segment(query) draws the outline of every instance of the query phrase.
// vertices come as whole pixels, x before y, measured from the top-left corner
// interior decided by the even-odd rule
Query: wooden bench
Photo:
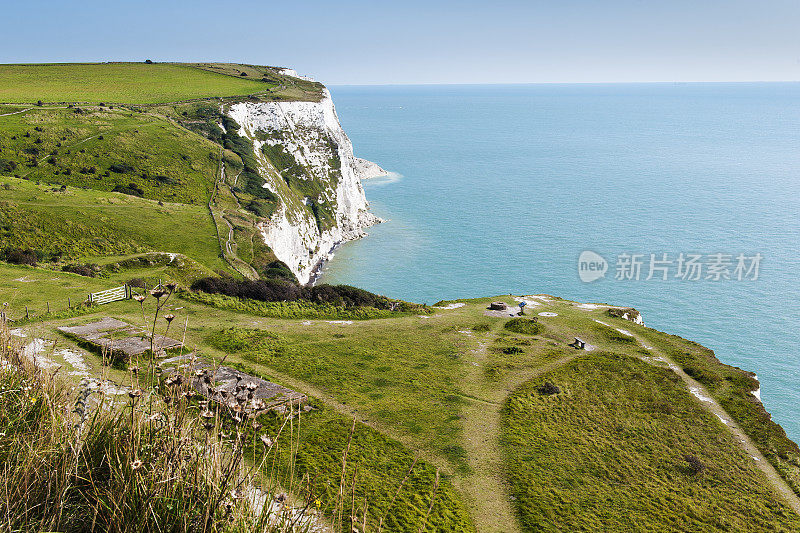
[[[578,349],[585,349],[586,343],[586,342],[581,339],[577,337],[576,336],[574,341],[573,346]]]

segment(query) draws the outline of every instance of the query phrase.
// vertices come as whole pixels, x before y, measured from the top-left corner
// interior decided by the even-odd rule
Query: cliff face
[[[338,244],[365,236],[364,229],[381,221],[370,212],[360,180],[386,173],[378,165],[354,156],[351,142],[341,127],[329,92],[325,89],[320,102],[242,102],[233,104],[224,111],[241,127],[238,135],[251,139],[265,187],[278,196],[279,204],[269,220],[258,224],[261,235],[278,259],[287,264],[301,283],[311,282],[317,269]]]

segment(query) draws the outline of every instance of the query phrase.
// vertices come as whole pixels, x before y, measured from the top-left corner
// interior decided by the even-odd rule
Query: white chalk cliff
[[[311,282],[321,263],[329,258],[334,248],[344,242],[365,236],[364,229],[381,221],[370,212],[360,180],[387,173],[377,165],[354,156],[351,142],[341,127],[329,92],[325,89],[320,102],[241,102],[230,105],[225,111],[240,127],[238,134],[252,141],[265,187],[277,195],[279,204],[274,214],[259,225],[262,236],[277,258],[287,264],[302,284]]]

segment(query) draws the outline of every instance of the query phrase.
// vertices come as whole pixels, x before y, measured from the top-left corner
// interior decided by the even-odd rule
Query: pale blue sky
[[[800,0],[689,0],[417,1],[320,1],[314,0],[214,2],[203,0],[181,1],[19,1],[3,0],[1,10],[0,63],[129,60],[179,61],[212,60],[289,66],[329,84],[599,82],[644,81],[715,81],[800,80]]]

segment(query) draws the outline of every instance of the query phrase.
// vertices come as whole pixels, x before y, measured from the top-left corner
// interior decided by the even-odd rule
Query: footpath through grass
[[[507,402],[503,411],[503,443],[509,480],[525,531],[603,530],[612,531],[794,531],[800,528],[800,518],[778,499],[757,469],[720,422],[702,408],[672,372],[626,356],[609,353],[597,353],[583,357],[524,385]],[[543,387],[548,382],[556,386],[558,393]]]
[[[391,458],[396,444],[442,470],[442,479],[458,489],[480,531],[577,530],[787,530],[798,525],[796,516],[785,509],[757,467],[713,416],[707,414],[670,371],[638,361],[649,353],[629,337],[595,321],[599,319],[653,341],[670,342],[668,336],[606,315],[604,309],[586,310],[560,299],[546,298],[525,313],[538,319],[537,328],[504,327],[511,317],[484,316],[489,298],[467,301],[462,308],[437,310],[432,314],[352,321],[318,317],[289,319],[263,316],[249,310],[212,308],[192,299],[174,299],[168,311],[187,324],[186,341],[206,358],[222,360],[320,399],[322,409],[307,416],[305,427],[310,440],[304,473],[327,471],[343,450],[342,438],[353,416],[370,428],[353,452],[363,460],[364,480],[380,479],[382,453]],[[138,325],[142,313],[135,302],[123,302],[100,308],[94,316],[114,316]],[[31,305],[39,296],[16,281],[13,288],[0,286],[0,301],[23,292]],[[577,335],[606,353],[586,354],[568,346]],[[509,512],[490,514],[479,502],[505,502]],[[58,291],[58,282],[38,276],[43,294]],[[694,475],[683,455],[693,455],[706,467]],[[550,380],[561,392],[542,396],[536,388]],[[706,372],[729,368],[707,357]],[[8,267],[8,276],[23,277],[17,267]],[[427,491],[413,508],[424,509]],[[88,285],[99,281],[70,275]],[[537,316],[544,311],[558,316]],[[567,363],[574,355],[583,359]]]

